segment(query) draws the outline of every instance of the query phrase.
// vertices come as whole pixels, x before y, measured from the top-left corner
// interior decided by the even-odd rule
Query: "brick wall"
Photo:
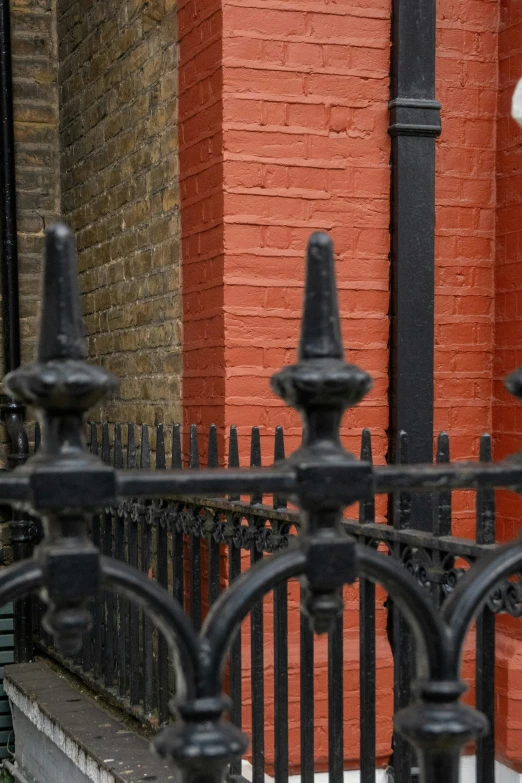
[[[492,367],[494,336],[495,190],[495,165],[498,3],[494,0],[437,0],[437,29],[436,94],[442,105],[442,132],[436,147],[436,179],[435,404],[435,431],[446,429],[451,435],[452,459],[477,459],[480,433],[492,430]],[[457,534],[474,538],[474,493],[453,493],[453,509]]]
[[[248,437],[252,424],[260,424],[264,464],[272,461],[273,426],[284,424],[288,451],[298,446],[301,429],[297,414],[286,408],[269,390],[269,376],[295,359],[301,313],[305,246],[312,229],[330,230],[335,242],[343,333],[349,358],[374,374],[375,388],[363,406],[346,417],[343,433],[347,445],[357,450],[362,426],[372,426],[377,459],[383,460],[386,449],[388,340],[389,160],[388,120],[390,3],[372,0],[357,8],[346,0],[335,4],[305,0],[297,6],[282,1],[188,0],[179,5],[180,57],[180,170],[183,249],[184,421],[214,422],[222,429],[237,424],[243,465],[248,460]],[[317,643],[316,693],[318,706],[316,759],[319,770],[326,761],[326,647],[323,639]],[[391,668],[387,643],[379,645],[380,725],[378,754],[385,758],[389,751],[389,731]],[[357,650],[353,630],[358,622],[355,590],[347,591],[346,651]],[[355,721],[346,732],[345,756],[349,765],[359,764]],[[273,715],[273,662],[266,660],[266,721]],[[291,690],[297,686],[298,645],[290,646]],[[354,666],[346,661],[347,692],[357,699]],[[290,714],[293,736],[298,730],[298,707],[292,702]],[[245,680],[245,728],[250,722],[249,689]],[[298,766],[298,742],[291,742],[291,768]],[[266,628],[272,627],[272,605],[268,598],[265,604]],[[267,771],[274,757],[271,741],[266,748]],[[242,640],[248,649],[248,628]]]
[[[180,329],[178,177],[177,144],[177,30],[174,0],[125,0],[111,3],[104,0],[58,0],[58,30],[60,73],[60,138],[63,217],[76,232],[79,254],[80,279],[91,359],[113,370],[123,380],[119,397],[106,405],[98,415],[111,421],[125,419],[148,423],[177,421],[180,410]]]
[[[37,306],[39,298],[41,255],[45,227],[59,215],[60,189],[58,143],[58,99],[56,57],[55,9],[53,0],[11,0],[11,15],[13,66],[18,224],[22,361],[33,359],[36,342]]]
[[[362,422],[374,430],[377,454],[384,455],[387,420],[389,196],[389,140],[387,134],[390,11],[388,0],[370,0],[355,8],[352,2],[303,2],[290,8],[286,2],[227,1],[223,4],[224,24],[223,53],[225,249],[225,308],[226,424],[237,423],[240,435],[246,436],[251,421],[260,421],[265,436],[277,422],[285,425],[289,448],[295,448],[301,435],[297,415],[283,408],[268,389],[269,377],[283,365],[294,361],[301,313],[305,245],[312,229],[328,230],[334,239],[343,335],[349,359],[373,373],[375,388],[358,412],[348,414],[344,426],[345,441],[355,449]],[[266,462],[271,460],[267,440]]]
[[[179,33],[179,101],[180,173],[183,282],[183,372],[184,424],[216,424],[221,439],[225,422],[224,413],[225,398],[224,319],[223,297],[224,273],[222,79],[222,12],[220,0],[181,0],[178,5]]]
[[[516,82],[522,75],[522,8],[516,0],[502,0],[500,4],[499,48],[499,78],[496,167],[497,204],[495,278],[496,295],[495,306],[496,331],[495,339],[493,427],[496,460],[520,450],[522,423],[520,403],[505,392],[503,382],[506,374],[522,364],[522,283],[521,279],[522,247],[522,131],[510,117],[512,96]],[[498,656],[497,677],[497,746],[499,755],[520,768],[522,762],[520,750],[522,736],[520,727],[522,662],[521,645],[522,631],[519,620],[501,619],[500,649],[506,652]],[[519,533],[522,514],[521,498],[506,492],[498,492],[498,540],[514,539]]]
[[[12,55],[18,228],[21,349],[22,361],[32,361],[35,351],[44,228],[59,215],[60,188],[58,134],[58,100],[55,11],[54,0],[11,0]],[[5,457],[7,446],[2,426],[0,442],[0,460]],[[0,340],[0,361],[3,368],[3,346]]]

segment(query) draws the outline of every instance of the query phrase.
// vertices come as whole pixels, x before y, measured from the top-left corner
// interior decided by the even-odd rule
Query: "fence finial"
[[[302,414],[304,425],[302,446],[288,459],[297,466],[298,476],[297,500],[302,512],[300,539],[307,552],[307,588],[304,595],[303,608],[316,632],[323,633],[331,629],[333,620],[343,609],[342,586],[324,567],[323,547],[334,535],[337,539],[336,554],[344,574],[344,583],[354,580],[354,542],[347,538],[342,527],[342,509],[353,502],[367,499],[371,494],[371,465],[365,462],[355,466],[355,457],[341,446],[340,427],[344,410],[357,404],[372,386],[371,377],[361,369],[344,361],[334,267],[333,243],[327,234],[316,232],[309,239],[306,261],[306,280],[300,345],[297,363],[282,370],[272,378],[272,389]],[[358,478],[349,485],[341,478],[348,462],[359,472]],[[328,483],[329,493],[316,491],[324,482]]]
[[[307,250],[306,277],[303,316],[299,349],[299,360],[319,358],[344,358],[344,352],[341,337],[338,301],[335,280],[333,243],[329,236],[322,232],[315,232],[310,238]]]
[[[77,272],[77,268],[74,235],[63,223],[56,223],[48,229],[45,239],[45,257],[42,298],[41,323],[39,338],[38,359],[42,362],[58,359],[86,359],[87,353],[84,336]]]
[[[316,231],[309,240],[306,259],[306,280],[300,344],[297,364],[285,368],[273,376],[271,381],[274,392],[292,406],[304,411],[311,406],[338,407],[341,411],[346,407],[351,407],[357,404],[372,386],[372,379],[367,373],[355,366],[345,363],[340,330],[340,322],[335,279],[333,245],[327,234]]]
[[[105,370],[85,363],[87,353],[84,339],[78,283],[75,244],[72,232],[64,224],[58,223],[46,230],[45,257],[39,337],[38,362],[19,368],[5,378],[5,386],[13,396],[29,405],[51,412],[56,416],[70,410],[82,414],[109,393],[115,391],[118,385],[117,379]],[[50,428],[46,428],[45,434],[48,446]]]

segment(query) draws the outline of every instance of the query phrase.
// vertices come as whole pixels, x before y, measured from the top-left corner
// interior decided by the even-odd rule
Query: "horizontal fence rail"
[[[275,588],[269,603],[257,602],[250,614],[246,631],[250,644],[238,634],[229,657],[228,686],[233,705],[230,719],[240,728],[247,721],[252,740],[250,763],[253,783],[263,783],[267,773],[284,783],[292,773],[300,772],[304,783],[311,783],[315,772],[329,769],[331,783],[343,781],[346,750],[344,727],[347,718],[343,690],[347,620],[340,616],[328,636],[326,661],[327,737],[324,750],[318,746],[316,727],[317,668],[315,639],[291,594],[289,583]],[[223,589],[260,558],[288,546],[300,528],[299,516],[282,497],[257,495],[250,497],[207,498],[185,497],[162,501],[130,500],[93,518],[90,538],[103,554],[130,564],[168,589],[184,606],[197,628]],[[168,703],[176,688],[166,644],[143,612],[123,598],[106,592],[93,606],[94,626],[79,656],[67,659],[57,651],[40,623],[41,603],[34,604],[37,651],[54,658],[109,701],[152,728],[169,721]],[[374,498],[359,503],[358,519],[345,519],[345,529],[359,541],[400,561],[439,608],[471,563],[496,546],[494,490],[483,489],[476,493],[476,540],[452,536],[452,491],[445,488],[435,493],[433,534],[414,530],[409,493],[391,495],[393,524],[376,523]],[[197,470],[200,466],[197,426],[190,427],[187,465],[183,465],[181,427],[91,424],[86,433],[90,450],[117,468],[162,470],[169,467]],[[358,587],[359,635],[359,752],[361,783],[374,783],[379,756],[376,723],[378,688],[376,673],[377,617],[382,610],[374,584],[361,577]],[[520,613],[521,601],[517,584],[507,583],[492,595],[476,624],[476,703],[494,725],[494,612]],[[393,655],[394,711],[409,703],[412,677],[412,642],[408,624],[388,600],[387,640]],[[417,773],[410,744],[395,735],[390,760],[390,779],[398,783],[414,783]],[[477,742],[477,783],[492,783],[494,762],[494,732]],[[207,466],[219,466],[217,430],[213,425],[206,434]],[[228,468],[240,466],[237,428],[231,427],[228,437]],[[249,465],[261,465],[260,432],[252,428]],[[449,437],[444,432],[438,438],[436,462],[449,463]],[[274,463],[285,457],[283,429],[277,426],[274,436]],[[372,462],[371,431],[364,430],[361,437],[361,459]],[[289,649],[298,623],[298,671],[289,668]],[[481,436],[480,460],[487,463],[491,458],[490,436]],[[399,462],[407,463],[407,435],[400,433]],[[273,711],[273,732],[267,730],[267,684]],[[299,692],[299,712],[295,713],[289,687]],[[242,777],[241,762],[232,762],[230,776]],[[297,724],[299,754],[291,747]],[[37,425],[34,440],[37,451],[41,438]],[[265,674],[272,666],[269,684]]]

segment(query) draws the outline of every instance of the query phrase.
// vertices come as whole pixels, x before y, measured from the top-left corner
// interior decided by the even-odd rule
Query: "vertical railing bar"
[[[103,649],[102,626],[102,610],[100,601],[94,601],[94,616],[93,620],[94,626],[94,675],[98,680],[102,674],[102,659]],[[99,514],[93,516],[93,529],[92,538],[94,546],[98,549],[101,549],[101,537],[100,533],[101,527],[101,518]]]
[[[83,667],[84,671],[88,671],[95,666],[97,630],[99,622],[99,601],[89,602],[93,612],[93,626],[86,636],[83,648]],[[95,423],[90,422],[89,427],[89,434],[88,447],[90,452],[96,456],[98,453],[98,438],[97,427]],[[99,525],[99,516],[97,515],[92,518],[90,529],[90,534],[92,542],[96,547],[95,538],[95,524],[97,519]],[[41,430],[38,421],[35,427],[35,452],[40,448],[40,440]]]
[[[129,698],[132,706],[138,705],[140,700],[139,632],[140,624],[140,613],[137,604],[129,602],[129,616],[128,620],[129,634],[129,677],[130,681],[129,692]],[[129,538],[128,553],[129,565],[137,569],[139,561],[138,530],[138,520],[135,507],[128,515],[128,534]],[[128,423],[127,450],[127,469],[136,469],[136,445],[134,424]]]
[[[342,783],[344,775],[344,737],[343,714],[343,615],[342,612],[334,621],[333,626],[328,636],[328,755],[329,783]]]
[[[190,615],[194,625],[197,630],[201,628],[202,614],[201,561],[201,539],[198,531],[193,527],[190,532],[189,539],[190,561],[190,580],[189,584],[190,596]],[[189,457],[189,469],[197,470],[200,466],[199,459],[198,434],[196,425],[192,424],[190,428]],[[199,515],[199,509],[194,509],[194,515]],[[196,522],[195,516],[193,521]]]
[[[275,777],[278,783],[286,783],[288,779],[289,765],[288,684],[288,585],[285,581],[274,589],[274,741]],[[274,465],[285,459],[285,453],[283,427],[279,426],[275,429],[274,450]],[[274,494],[273,499],[274,508],[286,508],[286,498]],[[282,524],[275,521],[271,522],[273,526]]]
[[[308,618],[301,612],[300,619],[300,735],[301,783],[314,783],[315,763],[314,726],[314,691],[315,687],[314,674],[314,638],[309,626]],[[304,605],[306,598],[306,588],[302,585],[300,603]]]
[[[160,725],[166,723],[169,717],[168,703],[169,699],[168,684],[168,673],[169,653],[167,643],[162,633],[158,632],[158,660],[157,664],[158,674],[158,716]],[[157,523],[157,578],[159,583],[168,590],[168,534],[164,508]],[[165,442],[163,425],[158,424],[156,428],[156,469],[163,471],[166,467]]]
[[[241,631],[239,631],[232,643],[230,654],[230,695],[232,704],[230,714],[230,720],[241,729],[242,723],[242,648]],[[229,548],[229,585],[241,574],[241,538],[231,534]],[[228,456],[228,468],[240,468],[237,432],[236,428],[233,424],[230,428]],[[231,762],[230,775],[241,776],[241,759],[235,759]],[[235,520],[232,515],[227,515],[227,527],[235,532],[241,524],[241,518]],[[239,496],[230,494],[229,501],[239,501]]]
[[[264,632],[263,599],[254,604],[251,611],[251,692],[252,714],[252,783],[264,783],[264,756],[265,752],[264,733],[265,726],[264,711]],[[260,431],[258,427],[253,427],[251,436],[250,467],[261,467]],[[257,529],[254,518],[249,520],[251,567],[261,560],[263,555],[257,545]],[[262,494],[254,493],[251,497],[251,505],[262,504]]]
[[[229,438],[229,448],[228,467],[233,468],[240,467],[238,440],[237,427],[231,424]],[[228,496],[230,501],[239,501],[241,496],[232,494]]]
[[[288,682],[288,583],[285,581],[274,590],[274,731],[275,779],[280,783],[287,783],[289,768]]]
[[[147,613],[142,612],[142,642],[143,646],[142,653],[143,677],[143,708],[146,715],[152,712],[154,705],[153,700],[154,666],[153,653],[153,625]],[[142,550],[141,555],[141,565],[143,573],[148,577],[151,566],[152,522],[151,515],[152,507],[148,505],[142,510],[145,512],[141,531]],[[141,432],[140,457],[140,469],[145,470],[150,469],[150,456],[149,433],[148,425],[142,425]]]
[[[275,428],[274,451],[274,464],[281,462],[285,459],[285,453],[284,434],[283,427],[279,425]],[[273,505],[275,509],[283,509],[287,507],[287,502],[286,497],[274,494],[273,499]]]
[[[451,535],[452,495],[450,490],[439,490],[435,495],[435,501],[434,505],[435,513],[433,534],[436,536],[446,536]],[[437,464],[448,464],[450,461],[450,452],[449,437],[446,432],[440,432],[437,439],[436,458]]]
[[[126,668],[126,649],[127,629],[126,625],[127,615],[125,600],[121,595],[117,595],[117,622],[118,634],[117,638],[118,656],[118,685],[119,695],[123,697],[126,692],[126,681],[127,677]],[[125,518],[121,509],[117,509],[115,520],[116,532],[116,558],[125,563],[125,549],[126,545],[125,534]],[[119,470],[123,469],[124,464],[121,425],[115,424],[114,437],[114,465],[115,469]]]
[[[359,671],[360,675],[360,783],[375,783],[376,751],[376,636],[375,613],[375,585],[369,580],[361,576],[359,582],[360,642]],[[372,524],[375,520],[375,503],[373,497],[359,503],[359,524]],[[371,434],[369,429],[363,429],[361,443],[361,461],[373,464]]]
[[[112,687],[114,679],[114,598],[113,592],[103,591],[104,638],[103,665],[104,682],[106,687]],[[113,542],[112,519],[112,514],[110,510],[105,510],[101,518],[103,524],[102,543],[103,554],[108,557],[112,557]],[[102,447],[101,454],[104,464],[110,464],[111,458],[109,431],[108,423],[104,423],[102,427]]]
[[[411,699],[412,662],[412,642],[411,629],[404,616],[397,607],[393,606],[392,613],[392,647],[394,663],[394,714],[409,704]],[[393,734],[393,764],[395,780],[399,783],[410,783],[413,757],[412,747],[407,740],[397,733]],[[393,517],[394,525],[396,530],[408,529],[411,525],[411,497],[410,493],[400,492],[394,498],[395,509]],[[398,437],[397,460],[398,464],[408,464],[408,438],[405,432],[401,431]],[[403,562],[401,544],[394,544],[393,555],[399,563]]]
[[[172,552],[173,580],[173,595],[180,604],[184,607],[184,538],[179,519],[179,514],[176,513],[172,528],[173,543]],[[175,424],[173,428],[172,463],[172,469],[182,469],[181,429],[179,424]]]
[[[253,426],[251,434],[250,465],[250,467],[260,467],[262,463],[261,460],[261,454],[260,431],[258,426]],[[262,494],[256,492],[252,494],[250,501],[251,505],[261,504],[263,500]]]
[[[476,706],[488,719],[490,730],[486,735],[478,739],[476,745],[476,783],[491,783],[495,775],[495,616],[487,604],[476,617]],[[494,544],[496,539],[495,520],[495,490],[483,487],[476,492],[476,539],[478,544]],[[492,458],[491,435],[483,434],[480,440],[480,451],[479,458],[481,462],[491,462]]]
[[[216,515],[213,520],[212,529],[208,538],[209,560],[208,586],[209,606],[211,606],[218,597],[220,590],[220,554],[219,531],[219,520]],[[217,468],[219,464],[217,429],[213,423],[209,428],[208,441],[208,457],[207,464],[209,468]]]

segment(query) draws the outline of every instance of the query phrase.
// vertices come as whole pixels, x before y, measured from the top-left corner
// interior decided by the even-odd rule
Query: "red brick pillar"
[[[264,460],[270,460],[268,436],[275,424],[285,424],[290,447],[296,446],[300,426],[294,414],[284,410],[269,390],[269,375],[295,357],[301,306],[304,250],[308,236],[314,228],[330,230],[335,240],[344,334],[349,358],[374,374],[375,388],[363,411],[348,416],[345,432],[355,449],[362,424],[375,428],[377,453],[385,451],[388,319],[389,187],[387,117],[389,54],[389,8],[379,0],[371,0],[362,11],[349,3],[306,2],[297,10],[284,3],[189,0],[179,3],[180,72],[180,168],[183,251],[184,365],[183,393],[185,421],[215,422],[222,427],[236,424],[242,437],[257,423],[266,441]]]
[[[495,459],[500,459],[522,449],[522,410],[519,402],[506,393],[503,384],[506,374],[522,364],[522,131],[510,116],[512,95],[517,81],[522,75],[522,8],[518,0],[502,0],[500,4],[498,117],[497,126],[497,189],[496,286],[495,313],[496,317],[493,426],[495,437]],[[522,768],[522,734],[519,684],[522,680],[522,627],[519,620],[511,621],[507,618],[501,618],[497,647],[497,695],[498,705],[496,723],[498,753],[511,765]],[[522,499],[512,493],[498,492],[498,540],[511,540],[520,533],[522,517]]]
[[[183,423],[215,424],[223,431],[225,418],[224,299],[223,140],[222,0],[180,0],[178,7],[179,69],[179,138],[180,192],[182,235],[183,351]]]
[[[295,412],[285,409],[268,388],[270,375],[295,359],[301,312],[305,245],[314,229],[329,230],[335,242],[342,325],[348,359],[372,373],[375,388],[360,409],[347,415],[343,429],[346,445],[358,451],[362,426],[373,428],[375,457],[382,461],[386,450],[389,307],[389,143],[388,132],[390,10],[388,2],[369,0],[361,8],[350,1],[305,0],[297,6],[281,0],[181,0],[179,8],[180,76],[180,156],[184,353],[183,400],[185,423],[214,421],[221,429],[237,424],[242,464],[248,460],[247,437],[253,425],[260,425],[264,464],[271,462],[274,425],[284,425],[288,452],[299,444],[301,428]],[[390,715],[390,654],[386,643],[379,646],[380,670],[388,680],[379,693],[381,715]],[[359,766],[355,711],[348,710],[345,753],[347,765]],[[356,675],[358,640],[346,629],[347,690]],[[326,761],[326,716],[317,708],[317,769]],[[326,688],[326,659],[323,646],[318,651],[316,686],[319,705],[323,704]],[[390,724],[383,720],[379,734],[379,752],[384,758],[389,750]],[[268,670],[265,682],[266,718],[270,721],[274,679]],[[300,681],[291,674],[291,726],[299,723],[295,689]],[[354,611],[346,625],[357,628],[356,595],[350,590],[346,598]],[[292,766],[298,765],[298,742],[292,742]],[[292,645],[290,667],[294,674],[298,645]],[[267,629],[272,627],[269,604],[264,615]],[[267,772],[273,750],[266,747]],[[266,647],[266,665],[270,666],[270,646]]]

